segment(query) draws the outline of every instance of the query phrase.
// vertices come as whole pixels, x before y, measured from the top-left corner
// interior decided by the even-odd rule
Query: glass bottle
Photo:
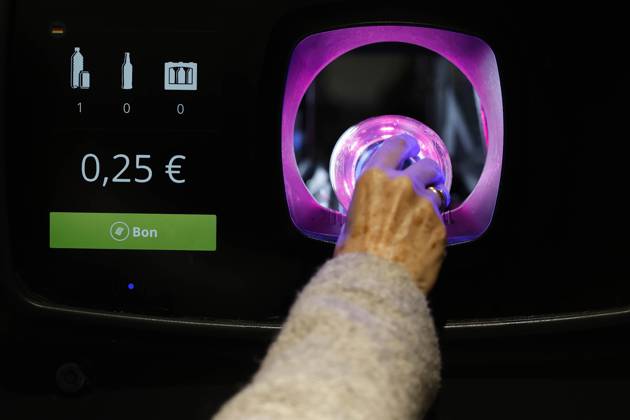
[[[121,89],[128,90],[132,89],[133,71],[133,66],[130,59],[130,53],[125,51],[123,62],[121,69],[122,74],[122,78]]]

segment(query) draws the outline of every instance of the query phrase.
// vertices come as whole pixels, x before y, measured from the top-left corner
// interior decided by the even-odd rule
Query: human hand
[[[439,206],[448,203],[448,196],[444,186],[444,176],[435,162],[429,159],[424,159],[414,163],[402,171],[398,168],[402,162],[418,153],[418,146],[415,140],[402,136],[387,140],[370,158],[356,185],[345,226],[338,240],[335,255],[354,252],[368,253],[403,265],[410,273],[415,283],[425,294],[429,292],[435,283],[445,253],[446,239],[446,230],[439,215]],[[432,186],[444,194],[444,204],[441,196],[428,188]]]

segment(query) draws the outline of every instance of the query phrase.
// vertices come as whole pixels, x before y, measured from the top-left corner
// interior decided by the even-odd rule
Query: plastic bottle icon
[[[72,89],[90,89],[90,75],[88,71],[83,70],[84,66],[84,58],[80,51],[80,47],[75,47],[74,52],[71,57],[71,82],[70,84]]]
[[[185,71],[184,67],[180,67],[177,69],[176,78],[176,83],[179,84],[185,84]]]
[[[128,90],[132,89],[133,73],[133,66],[130,59],[130,53],[125,51],[124,56],[123,63],[121,67],[121,89]]]
[[[74,52],[71,57],[71,88],[76,89],[81,86],[81,74],[80,74],[83,70],[84,63],[84,59],[79,47],[75,47]]]
[[[172,67],[168,69],[168,84],[173,85],[177,84],[176,83],[176,68]]]

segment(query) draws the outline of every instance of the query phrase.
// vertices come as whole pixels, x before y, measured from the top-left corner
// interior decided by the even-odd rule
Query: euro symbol
[[[180,179],[174,176],[180,174],[181,165],[174,163],[180,159],[185,161],[186,157],[182,155],[174,155],[169,162],[165,167],[166,169],[165,173],[167,173],[172,182],[179,184],[185,183],[185,179]]]

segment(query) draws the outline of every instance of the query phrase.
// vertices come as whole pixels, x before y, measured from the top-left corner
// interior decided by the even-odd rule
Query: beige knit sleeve
[[[402,266],[368,254],[350,253],[336,257],[325,264],[298,297],[280,334],[270,349],[259,370],[249,385],[224,405],[215,418],[219,420],[352,419],[404,420],[421,418],[432,402],[440,385],[440,358],[436,334],[425,296],[412,281],[409,274]]]

